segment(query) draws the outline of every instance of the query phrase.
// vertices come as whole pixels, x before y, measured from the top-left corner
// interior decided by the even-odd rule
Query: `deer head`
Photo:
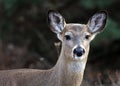
[[[77,24],[72,23],[66,24],[66,22],[64,18],[63,18],[61,14],[55,11],[49,11],[49,16],[48,18],[50,26],[52,31],[57,34],[58,39],[62,42],[62,50],[63,50],[62,54],[64,54],[65,58],[66,59],[70,60],[77,61],[81,60],[86,59],[87,55],[88,55],[90,43],[93,38],[104,29],[106,22],[107,17],[107,13],[105,11],[101,11],[93,15],[89,20],[87,24]]]

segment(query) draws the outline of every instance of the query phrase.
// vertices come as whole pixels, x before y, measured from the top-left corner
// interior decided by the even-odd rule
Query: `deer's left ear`
[[[106,24],[107,16],[107,12],[105,11],[101,11],[95,14],[89,19],[88,24],[87,24],[90,31],[90,32],[94,34],[94,33],[98,33],[102,31],[104,28]]]

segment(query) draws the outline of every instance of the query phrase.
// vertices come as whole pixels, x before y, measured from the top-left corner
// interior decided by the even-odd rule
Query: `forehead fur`
[[[63,32],[64,33],[68,31],[78,34],[76,33],[80,33],[84,31],[88,31],[88,29],[86,25],[84,24],[76,24],[72,23],[70,24],[66,24],[65,28]]]

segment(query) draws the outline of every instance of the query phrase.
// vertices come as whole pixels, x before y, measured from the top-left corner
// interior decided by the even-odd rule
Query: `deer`
[[[90,44],[90,42],[94,39],[97,34],[103,31],[106,24],[107,16],[107,12],[105,11],[100,11],[96,13],[89,19],[87,24],[71,23],[66,23],[65,19],[63,17],[59,12],[52,10],[51,9],[48,13],[48,20],[49,26],[52,32],[54,32],[57,36],[57,37],[61,42],[62,43],[61,50],[58,60],[55,65],[55,66],[49,69],[44,70],[36,69],[19,69],[5,70],[1,70],[0,73],[0,86],[80,86],[82,82],[86,65],[87,60],[89,52]]]

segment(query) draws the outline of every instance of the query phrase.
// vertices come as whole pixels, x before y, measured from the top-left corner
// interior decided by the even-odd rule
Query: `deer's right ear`
[[[48,20],[51,30],[58,35],[59,34],[62,32],[66,23],[65,24],[65,20],[60,13],[56,12],[57,11],[50,10],[48,13]]]

